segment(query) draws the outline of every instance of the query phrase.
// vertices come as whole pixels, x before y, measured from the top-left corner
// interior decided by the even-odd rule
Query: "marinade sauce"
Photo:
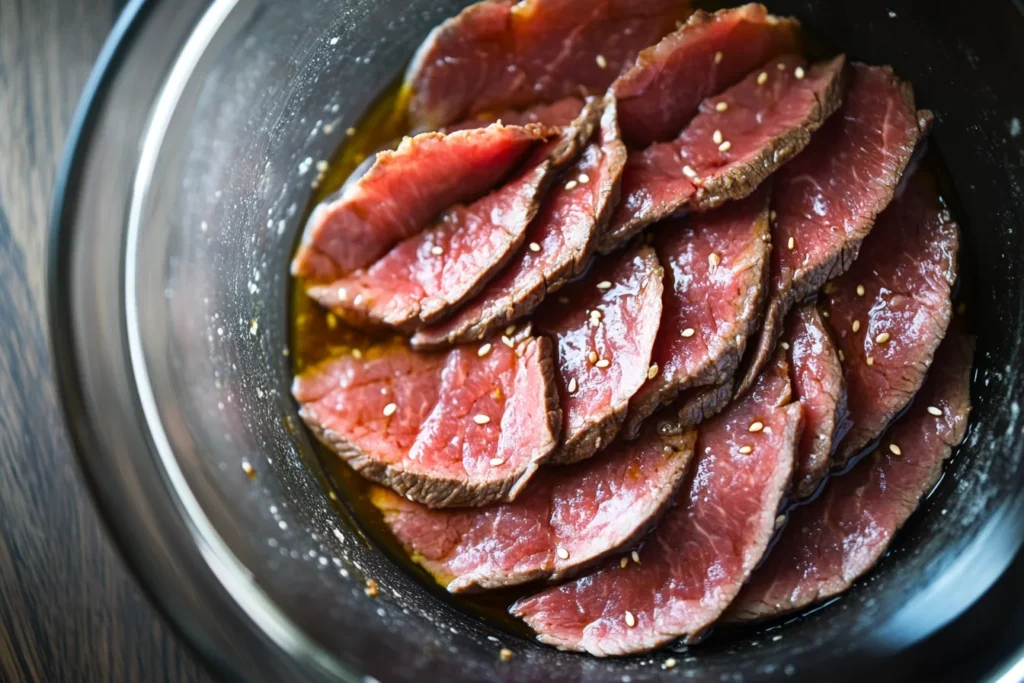
[[[532,638],[532,632],[521,622],[508,614],[507,609],[514,601],[544,587],[536,584],[466,595],[451,595],[410,558],[386,527],[379,512],[369,501],[370,484],[327,448],[313,438],[321,479],[329,489],[330,498],[343,518],[354,521],[364,538],[417,578],[434,594],[447,600],[464,612],[483,619],[512,633]],[[383,332],[372,333],[350,326],[306,297],[304,282],[292,279],[289,344],[294,374],[299,374],[318,362],[345,354],[365,352],[375,347],[408,342],[401,336]],[[366,113],[357,127],[348,130],[343,142],[323,172],[306,212],[305,221],[317,205],[338,191],[352,172],[377,151],[394,148],[410,131],[406,110],[407,98],[399,82],[395,82]],[[961,230],[958,285],[954,295],[954,310],[973,318],[969,303],[974,295],[970,277],[973,267],[970,233],[963,223],[964,216],[955,193],[950,173],[935,145],[931,144],[921,163],[920,172],[931,173]],[[813,62],[838,54],[838,49],[804,29],[800,37],[803,51]],[[777,626],[779,620],[756,625],[724,629],[711,640],[729,639],[740,631],[743,635]],[[698,6],[711,12],[736,3],[723,2],[700,2]],[[780,621],[788,622],[803,615],[789,614]],[[821,605],[814,605],[803,614],[820,609]]]

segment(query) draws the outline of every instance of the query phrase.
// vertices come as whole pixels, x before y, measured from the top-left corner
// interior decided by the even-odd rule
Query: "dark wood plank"
[[[110,545],[77,470],[59,412],[45,341],[44,256],[50,198],[67,127],[91,66],[120,4],[114,0],[0,0],[0,681],[24,681],[207,681],[207,676],[146,601]]]

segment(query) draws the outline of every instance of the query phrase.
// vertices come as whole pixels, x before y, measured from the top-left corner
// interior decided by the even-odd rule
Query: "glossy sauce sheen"
[[[318,461],[311,464],[322,479],[341,518],[366,542],[379,548],[406,571],[418,578],[426,590],[464,611],[511,632],[532,640],[534,634],[524,623],[508,614],[508,607],[520,598],[538,592],[537,584],[466,595],[450,595],[421,567],[412,561],[384,523],[379,512],[370,502],[371,484],[345,464],[339,457],[314,439],[310,439]],[[321,308],[305,295],[305,282],[292,280],[289,353],[295,375],[316,362],[359,349],[364,352],[379,344],[389,344],[401,338],[389,332],[371,334],[347,325]],[[410,129],[406,119],[404,99],[397,82],[364,117],[352,135],[346,136],[310,200],[307,215],[322,201],[339,190],[351,173],[376,150],[394,147]],[[971,277],[973,250],[968,229],[961,232],[960,274],[954,304],[954,311],[965,311],[969,326],[972,314],[973,287]],[[949,204],[953,214],[962,223],[965,216],[958,203],[950,175],[941,156],[933,145],[921,162],[923,169],[934,177],[944,200]],[[838,52],[830,45],[802,29],[799,36],[800,50],[812,62],[832,56]],[[704,1],[693,4],[711,12],[736,3]],[[745,632],[762,630],[775,624],[744,626]],[[736,628],[721,629],[722,636],[731,637]],[[299,428],[289,424],[291,432]]]

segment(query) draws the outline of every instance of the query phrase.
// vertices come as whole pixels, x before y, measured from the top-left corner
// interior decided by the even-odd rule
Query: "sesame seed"
[[[602,359],[595,362],[595,367],[600,368],[606,368],[610,366],[610,361],[607,359]]]
[[[657,375],[659,370],[659,366],[656,362],[649,367],[647,374],[648,379],[654,379]]]
[[[485,343],[479,348],[477,353],[478,357],[483,357],[487,355],[492,349],[492,343]]]
[[[731,147],[731,142],[727,140],[720,144],[718,148],[720,152],[727,152]]]
[[[604,291],[609,289],[612,287],[612,283],[609,281],[603,281],[596,285],[597,289]]]
[[[780,71],[784,71],[786,68],[786,64],[783,62],[778,62],[776,69]]]
[[[565,188],[566,190],[570,190],[570,191],[576,188],[578,184],[579,183],[575,180],[570,180],[570,181],[566,183]]]
[[[590,178],[587,174],[583,173],[578,176],[578,182],[581,184],[585,184],[589,183],[590,179]]]
[[[323,132],[328,135],[329,135],[333,132],[334,128],[334,124],[328,123],[323,125]]]
[[[873,366],[874,362],[874,360],[871,356],[867,356],[865,360],[865,363],[869,366]]]
[[[514,342],[510,337],[506,335],[502,335],[501,340],[503,344],[510,348],[514,348]]]
[[[316,169],[321,173],[326,171],[329,167],[329,163],[325,160],[319,160],[316,164]]]
[[[357,130],[353,127],[349,127],[346,131],[346,135],[350,137],[355,135]]]
[[[724,138],[720,130],[715,130],[712,137],[715,144],[721,144]]]
[[[764,427],[763,423],[759,421],[755,421],[749,426],[748,431],[754,433],[762,431]]]
[[[385,417],[389,417],[395,414],[397,410],[397,405],[393,402],[386,405],[383,410],[383,414]]]
[[[697,175],[696,171],[688,165],[684,165],[682,170],[683,170],[684,175],[691,179],[696,177]]]
[[[791,250],[795,248],[795,238],[791,236],[788,240],[787,244],[787,248]]]
[[[761,72],[757,78],[757,82],[758,86],[763,85],[768,81],[768,76],[767,72]]]
[[[359,360],[363,358],[363,354],[362,350],[357,348],[353,348],[351,352],[352,356],[356,359]]]
[[[695,335],[695,330],[692,328],[687,328],[682,331],[682,336],[685,338],[689,338]]]
[[[851,328],[854,333],[858,332],[861,326],[861,324],[859,320],[854,320],[851,326]]]
[[[598,361],[598,356],[596,352],[592,351],[588,353],[588,360],[590,363],[594,363]]]
[[[723,52],[719,51],[717,52],[716,52],[714,56],[714,60],[715,64],[717,64],[721,63],[724,57],[724,56]]]
[[[627,557],[622,557],[620,561],[620,568],[625,569],[628,564],[629,561]]]
[[[740,453],[745,455],[748,454],[752,453],[752,449],[753,450],[751,446],[743,446],[738,449]]]
[[[631,628],[636,625],[636,620],[634,616],[630,611],[626,611],[624,615],[624,619],[627,626]]]
[[[514,325],[510,325],[505,328],[505,335],[506,335],[510,337],[514,334],[516,330],[516,326]]]
[[[934,406],[928,406],[927,409],[928,413],[934,416],[941,416],[943,415],[942,411],[938,408]]]
[[[504,459],[502,458],[496,457],[489,460],[490,466],[494,467],[498,467],[504,464]]]
[[[255,470],[251,464],[247,461],[242,461],[241,466],[246,475],[251,479],[256,479],[256,474]]]
[[[893,443],[889,443],[889,451],[894,455],[898,456],[902,454],[901,448],[897,445]]]
[[[638,551],[634,550],[632,550],[630,556],[634,563],[639,564],[641,563]]]
[[[490,417],[484,414],[478,414],[473,417],[474,422],[478,425],[487,425],[490,421]]]
[[[777,217],[777,213],[775,210],[771,210],[769,214],[769,217],[770,221],[775,221]]]
[[[578,384],[576,378],[571,378],[568,384],[567,391],[571,394],[577,392]]]
[[[838,356],[841,362],[845,361],[845,356],[844,352],[840,349],[839,351],[838,349]]]
[[[564,548],[558,548],[556,552],[559,558],[565,560],[569,559],[570,555],[568,551]]]
[[[430,251],[434,255],[439,255],[443,254],[443,248],[439,246],[433,246]]]
[[[720,256],[716,252],[712,252],[708,257],[709,265],[712,267],[716,267],[720,262]]]
[[[888,332],[884,332],[877,335],[874,341],[879,344],[884,344],[888,342],[890,338],[890,334]]]
[[[727,111],[729,106],[727,102],[721,101],[716,104],[715,108],[717,112],[723,112]]]
[[[785,350],[789,350],[790,346],[788,342],[782,341],[781,343],[780,341],[780,346]]]
[[[594,58],[599,68],[603,69],[607,68],[608,64],[606,59],[603,55],[599,54]]]
[[[507,648],[502,648],[499,652],[499,656],[500,660],[504,662],[508,662],[512,658],[513,654],[511,650]]]
[[[798,66],[793,73],[798,80],[802,80],[805,76],[805,71],[802,67]]]
[[[365,592],[368,597],[375,597],[379,595],[379,586],[376,580],[372,578],[366,580]]]
[[[677,664],[677,659],[669,657],[671,658],[666,659],[661,668],[668,670],[674,668]]]
[[[856,288],[856,292],[858,296],[864,296],[866,291],[864,287],[864,286],[859,284]]]

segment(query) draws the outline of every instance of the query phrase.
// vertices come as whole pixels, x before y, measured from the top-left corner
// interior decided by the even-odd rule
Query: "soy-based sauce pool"
[[[331,499],[347,517],[351,516],[368,539],[405,570],[413,574],[433,593],[471,615],[482,618],[511,632],[532,638],[532,631],[521,621],[508,615],[508,607],[519,598],[537,592],[544,584],[533,584],[472,594],[451,595],[421,567],[412,560],[386,527],[380,513],[370,502],[368,494],[372,484],[347,466],[340,457],[312,438],[324,482],[330,487]],[[372,333],[352,326],[322,308],[306,295],[302,281],[292,281],[290,316],[290,352],[293,374],[297,375],[319,361],[346,354],[356,355],[391,345],[408,344],[407,339],[397,334],[385,332]],[[377,151],[392,148],[410,131],[405,110],[406,98],[396,82],[364,116],[358,127],[348,130],[343,143],[320,176],[318,185],[311,198],[303,223],[318,204],[339,190],[352,172]],[[967,320],[971,320],[969,301],[973,299],[971,280],[973,253],[969,230],[954,191],[950,173],[935,145],[931,143],[921,162],[921,171],[933,174],[943,198],[961,227],[958,286],[954,294],[954,311],[968,311]],[[831,57],[839,52],[827,42],[803,29],[800,37],[803,52],[814,61]],[[801,612],[752,626],[739,627],[744,633],[774,627],[781,621],[788,622],[822,608],[820,603]],[[712,11],[733,4],[721,2],[699,2],[695,6]],[[738,628],[721,629],[726,634],[734,633]],[[874,447],[872,443],[861,455],[871,452]]]

